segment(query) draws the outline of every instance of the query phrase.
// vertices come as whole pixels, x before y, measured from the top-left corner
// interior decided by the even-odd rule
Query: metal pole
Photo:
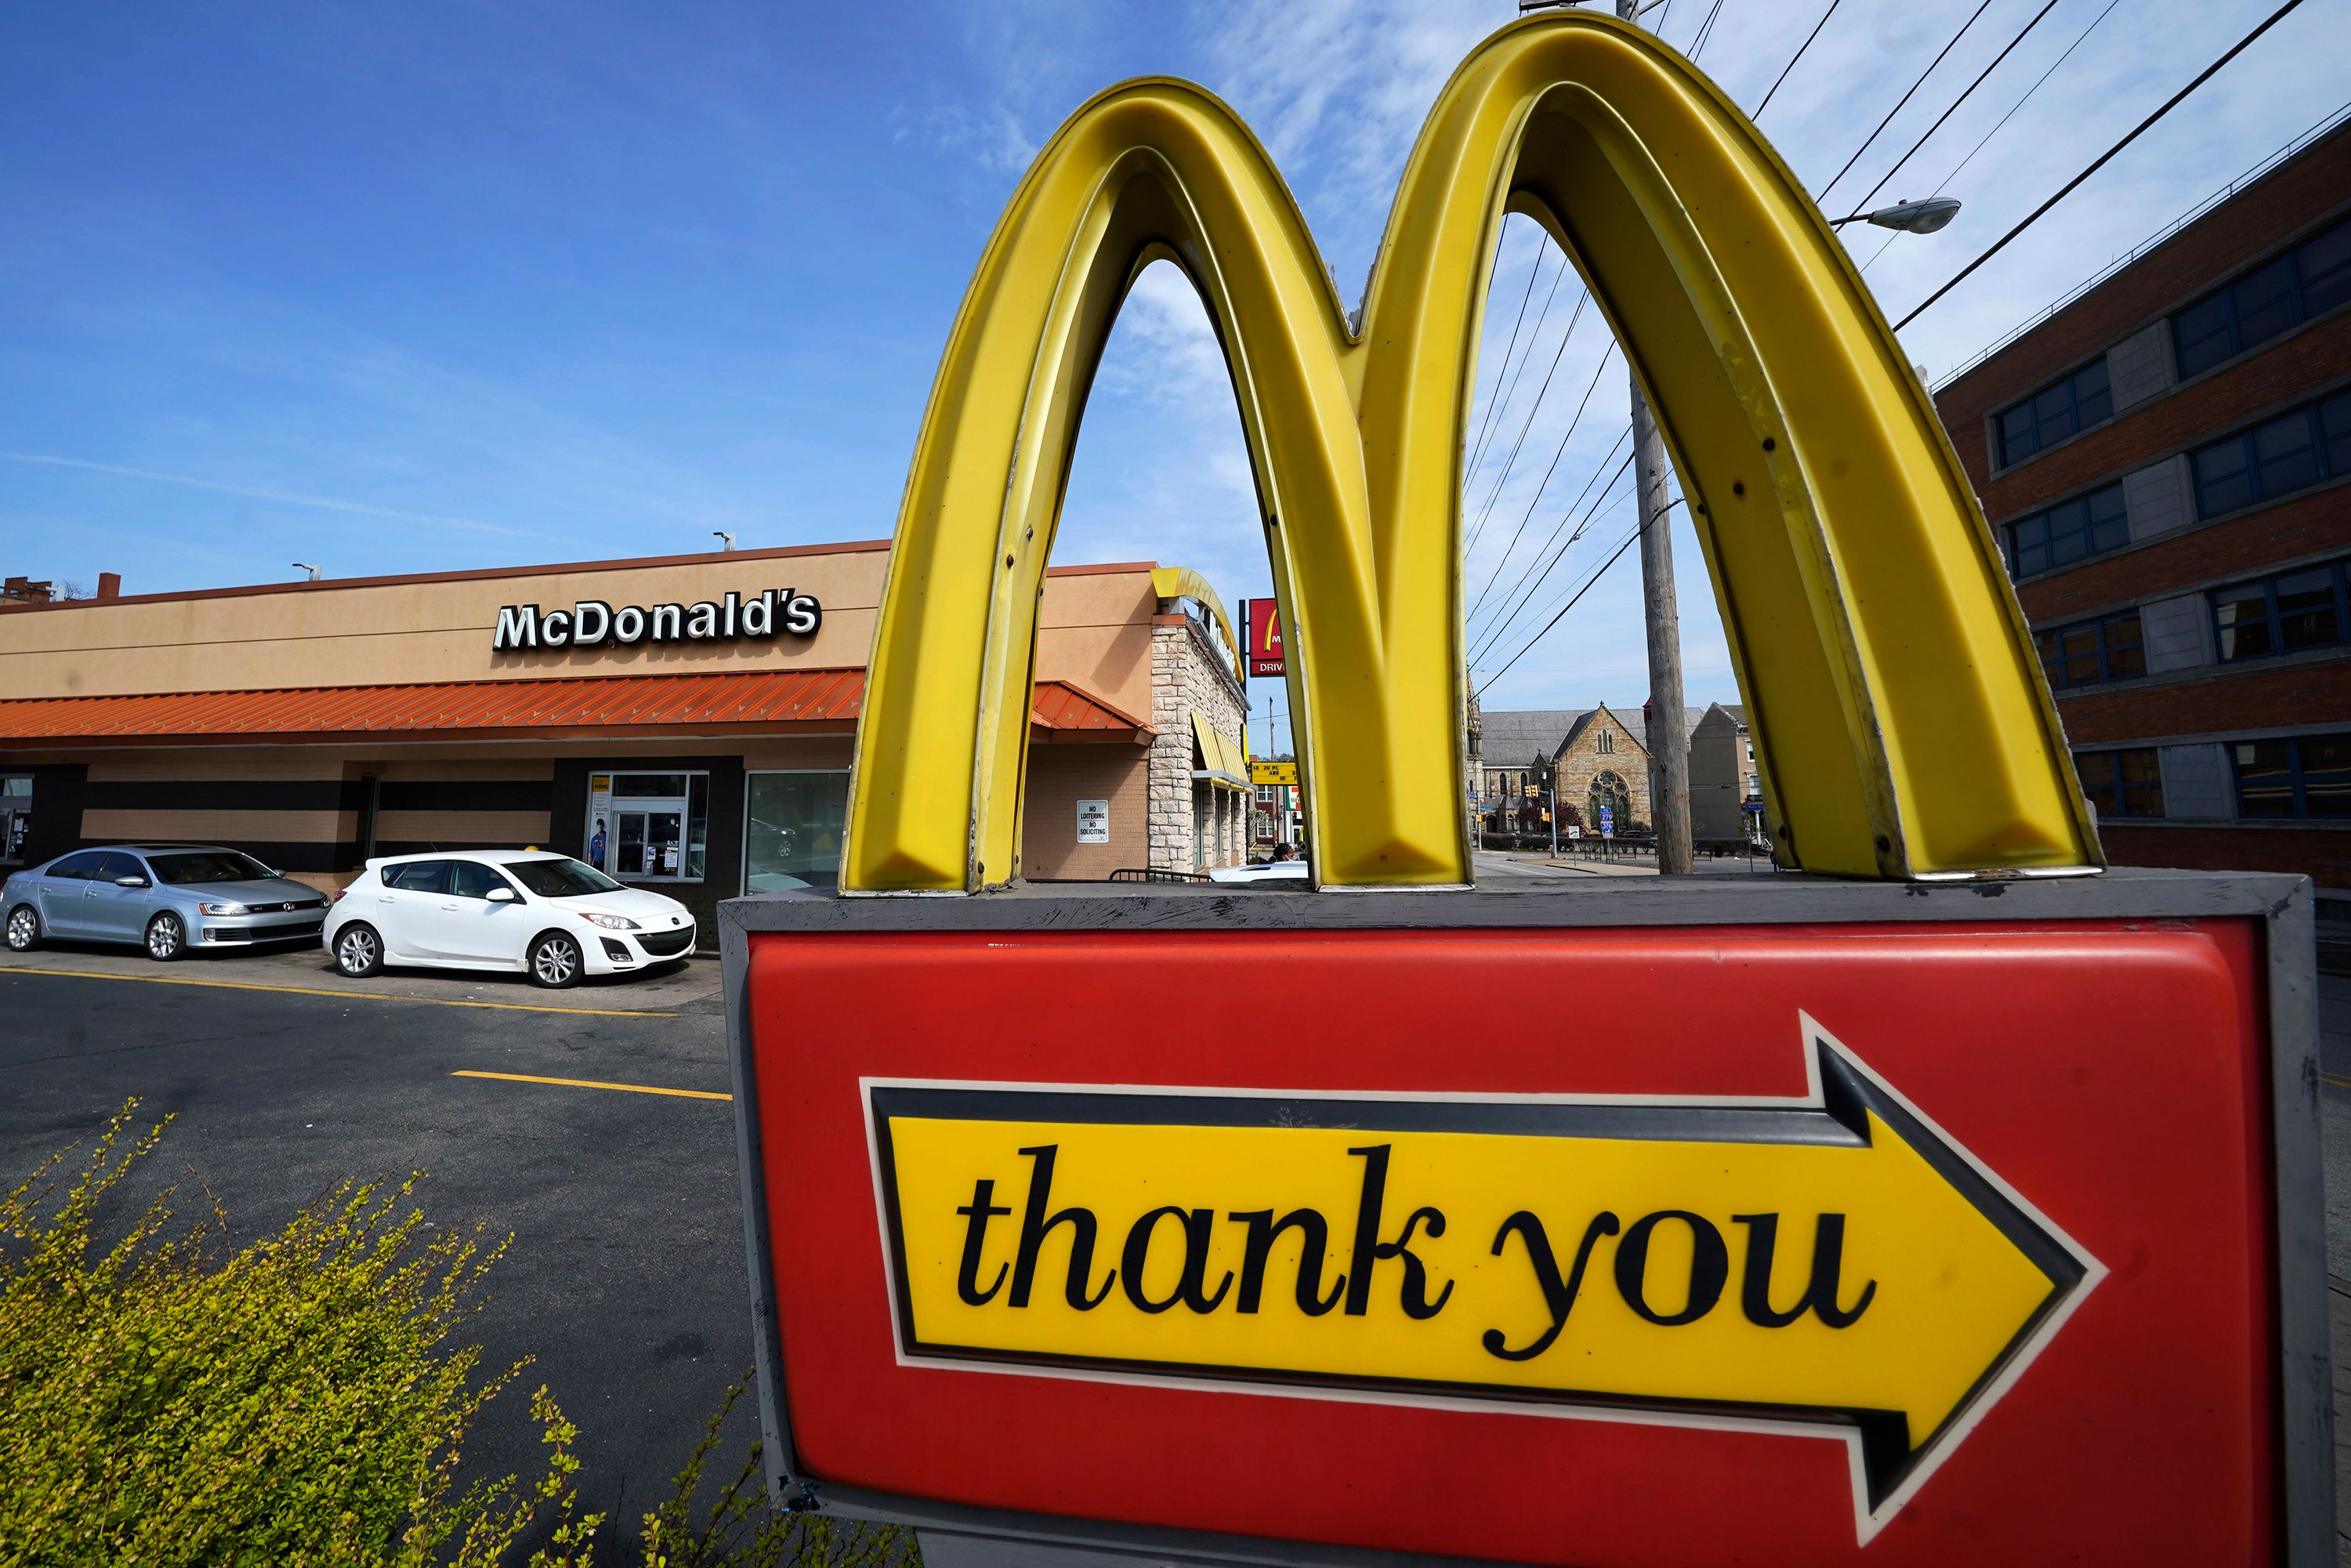
[[[1551,858],[1557,860],[1559,853],[1559,836],[1558,806],[1556,785],[1556,765],[1554,761],[1549,772],[1549,816],[1551,833]]]

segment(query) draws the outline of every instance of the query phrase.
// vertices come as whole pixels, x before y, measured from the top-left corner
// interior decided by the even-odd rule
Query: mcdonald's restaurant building
[[[91,842],[197,841],[234,845],[326,891],[342,885],[372,856],[463,848],[539,846],[563,851],[687,903],[712,932],[715,902],[739,893],[834,882],[864,673],[890,547],[870,542],[0,605],[0,864],[33,863]],[[1243,860],[1249,794],[1237,643],[1211,587],[1186,569],[1125,563],[1051,568],[1041,596],[1027,767],[1022,872],[1029,879],[1094,880],[1131,867],[1190,871]]]

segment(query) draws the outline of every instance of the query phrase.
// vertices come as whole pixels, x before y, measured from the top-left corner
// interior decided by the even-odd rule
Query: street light
[[[1853,214],[1832,221],[1832,227],[1864,220],[1876,226],[1920,235],[1933,234],[1947,226],[1960,209],[1961,204],[1958,200],[1947,197],[1934,197],[1915,202],[1906,201],[1867,213]]]
[[[736,549],[735,533],[720,530],[713,530],[713,536],[722,540],[722,551],[730,552]]]
[[[306,580],[314,581],[319,580],[321,573],[321,567],[310,563],[292,562],[293,566],[306,572]]]

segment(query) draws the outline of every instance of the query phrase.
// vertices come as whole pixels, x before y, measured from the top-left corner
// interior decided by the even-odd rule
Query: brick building
[[[2043,661],[2110,861],[2118,864],[2304,872],[2323,887],[2351,888],[2351,124],[2309,137],[1938,389],[1937,404],[2001,543]],[[2351,910],[2329,898],[2321,916]]]
[[[1486,831],[1506,832],[1520,825],[1523,808],[1549,804],[1537,799],[1546,766],[1556,764],[1562,821],[1595,830],[1601,807],[1609,807],[1615,831],[1646,831],[1650,827],[1651,779],[1645,717],[1641,709],[1613,710],[1604,704],[1591,710],[1496,710],[1478,715],[1471,763],[1473,803]],[[1682,739],[1686,747],[1707,709],[1686,708]]]

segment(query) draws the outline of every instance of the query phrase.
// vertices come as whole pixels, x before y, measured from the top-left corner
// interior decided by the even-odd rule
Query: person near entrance
[[[590,840],[589,860],[590,864],[600,870],[607,868],[605,856],[607,837],[604,820],[601,817],[596,820],[595,829]]]

